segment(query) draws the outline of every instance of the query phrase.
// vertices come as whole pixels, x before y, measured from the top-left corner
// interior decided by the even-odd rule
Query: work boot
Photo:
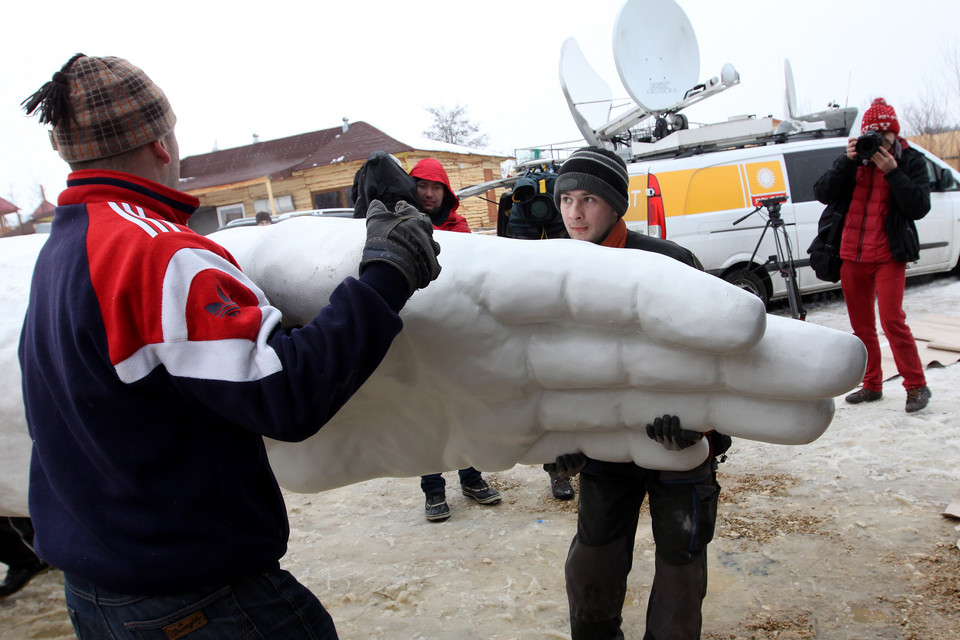
[[[481,478],[480,478],[468,484],[461,483],[461,488],[463,495],[472,498],[482,505],[491,505],[501,502],[501,495],[495,490],[489,487],[487,483]]]
[[[568,477],[563,477],[554,472],[549,472],[552,495],[559,500],[570,500],[576,495]]]
[[[861,389],[846,396],[845,401],[852,404],[857,404],[867,402],[872,402],[880,400],[882,397],[882,391],[875,391],[862,387]]]
[[[0,600],[19,591],[34,577],[50,569],[50,565],[38,559],[34,564],[24,568],[15,569],[13,568],[8,569],[5,579],[0,585]]]
[[[425,507],[425,513],[427,521],[436,522],[444,521],[450,517],[450,511],[445,499],[445,492],[431,492],[426,494]]]
[[[924,387],[913,389],[908,389],[905,410],[909,414],[920,410],[926,407],[932,395],[928,387]]]

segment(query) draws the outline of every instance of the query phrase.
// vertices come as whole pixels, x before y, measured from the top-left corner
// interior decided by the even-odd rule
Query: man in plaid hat
[[[641,506],[648,495],[655,546],[655,572],[647,607],[645,640],[695,640],[700,637],[702,601],[707,592],[707,545],[713,538],[720,488],[716,480],[717,458],[730,447],[730,438],[712,431],[706,434],[683,429],[678,416],[664,415],[646,426],[648,435],[671,451],[687,448],[707,437],[712,450],[704,464],[685,472],[650,470],[631,463],[617,463],[592,460],[580,453],[561,455],[546,469],[565,477],[580,473],[577,533],[572,541],[565,566],[566,587],[570,611],[572,640],[622,640],[622,613]],[[553,193],[569,237],[608,247],[658,252],[702,271],[702,265],[692,252],[674,243],[628,230],[623,219],[629,205],[629,177],[626,165],[619,155],[604,148],[588,147],[576,151],[561,165]]]
[[[900,127],[895,111],[883,98],[876,98],[864,113],[861,124],[861,138],[849,138],[845,152],[814,185],[814,194],[821,203],[834,206],[843,217],[839,256],[841,260],[840,281],[853,333],[866,345],[868,360],[861,388],[844,398],[850,404],[874,402],[882,398],[881,350],[876,327],[875,307],[879,309],[880,323],[891,348],[907,397],[904,411],[913,413],[926,407],[932,395],[926,383],[922,363],[903,308],[906,263],[919,260],[919,239],[915,221],[924,217],[930,210],[930,183],[925,159],[899,135]]]
[[[33,443],[29,495],[37,555],[64,572],[66,599],[79,638],[183,637],[203,628],[202,637],[337,638],[333,621],[316,597],[279,566],[290,533],[284,503],[266,455],[263,437],[296,442],[312,435],[342,406],[377,367],[402,325],[398,313],[412,294],[440,273],[429,219],[408,206],[389,211],[378,201],[370,203],[359,279],[347,278],[331,295],[329,305],[307,325],[292,333],[280,327],[281,315],[223,248],[185,226],[199,200],[175,190],[180,176],[174,113],[164,94],[143,71],[121,58],[75,55],[24,106],[52,126],[51,141],[72,169],[54,217],[51,233],[36,262],[19,352],[26,416]]]

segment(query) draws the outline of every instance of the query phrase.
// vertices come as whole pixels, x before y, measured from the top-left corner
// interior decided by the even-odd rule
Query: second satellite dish
[[[560,85],[575,123],[589,145],[601,146],[601,142],[594,132],[609,121],[612,102],[612,93],[609,87],[594,70],[583,54],[574,38],[567,38],[561,47],[560,62]]]
[[[633,100],[640,106],[651,112],[667,110],[683,100],[686,92],[698,84],[700,60],[698,43],[691,23],[682,9],[674,0],[628,0],[622,8],[616,21],[613,38],[614,59],[622,83]]]

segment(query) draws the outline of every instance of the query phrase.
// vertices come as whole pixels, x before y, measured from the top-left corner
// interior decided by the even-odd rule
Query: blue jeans
[[[441,492],[445,492],[445,480],[441,473],[421,476],[421,488],[424,493]],[[481,472],[472,467],[469,467],[458,471],[461,484],[468,484],[483,477]]]
[[[223,640],[270,640],[274,639],[337,640],[338,636],[332,618],[313,593],[303,586],[289,572],[279,569],[240,576],[221,588],[207,588],[175,595],[150,597],[119,594],[100,589],[75,576],[64,574],[67,609],[78,640]]]

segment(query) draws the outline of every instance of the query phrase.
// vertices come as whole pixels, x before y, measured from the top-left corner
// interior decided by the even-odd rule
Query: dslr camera
[[[869,162],[873,155],[880,149],[884,142],[884,138],[882,134],[876,131],[870,131],[860,136],[857,140],[855,148],[858,156],[865,166]]]

